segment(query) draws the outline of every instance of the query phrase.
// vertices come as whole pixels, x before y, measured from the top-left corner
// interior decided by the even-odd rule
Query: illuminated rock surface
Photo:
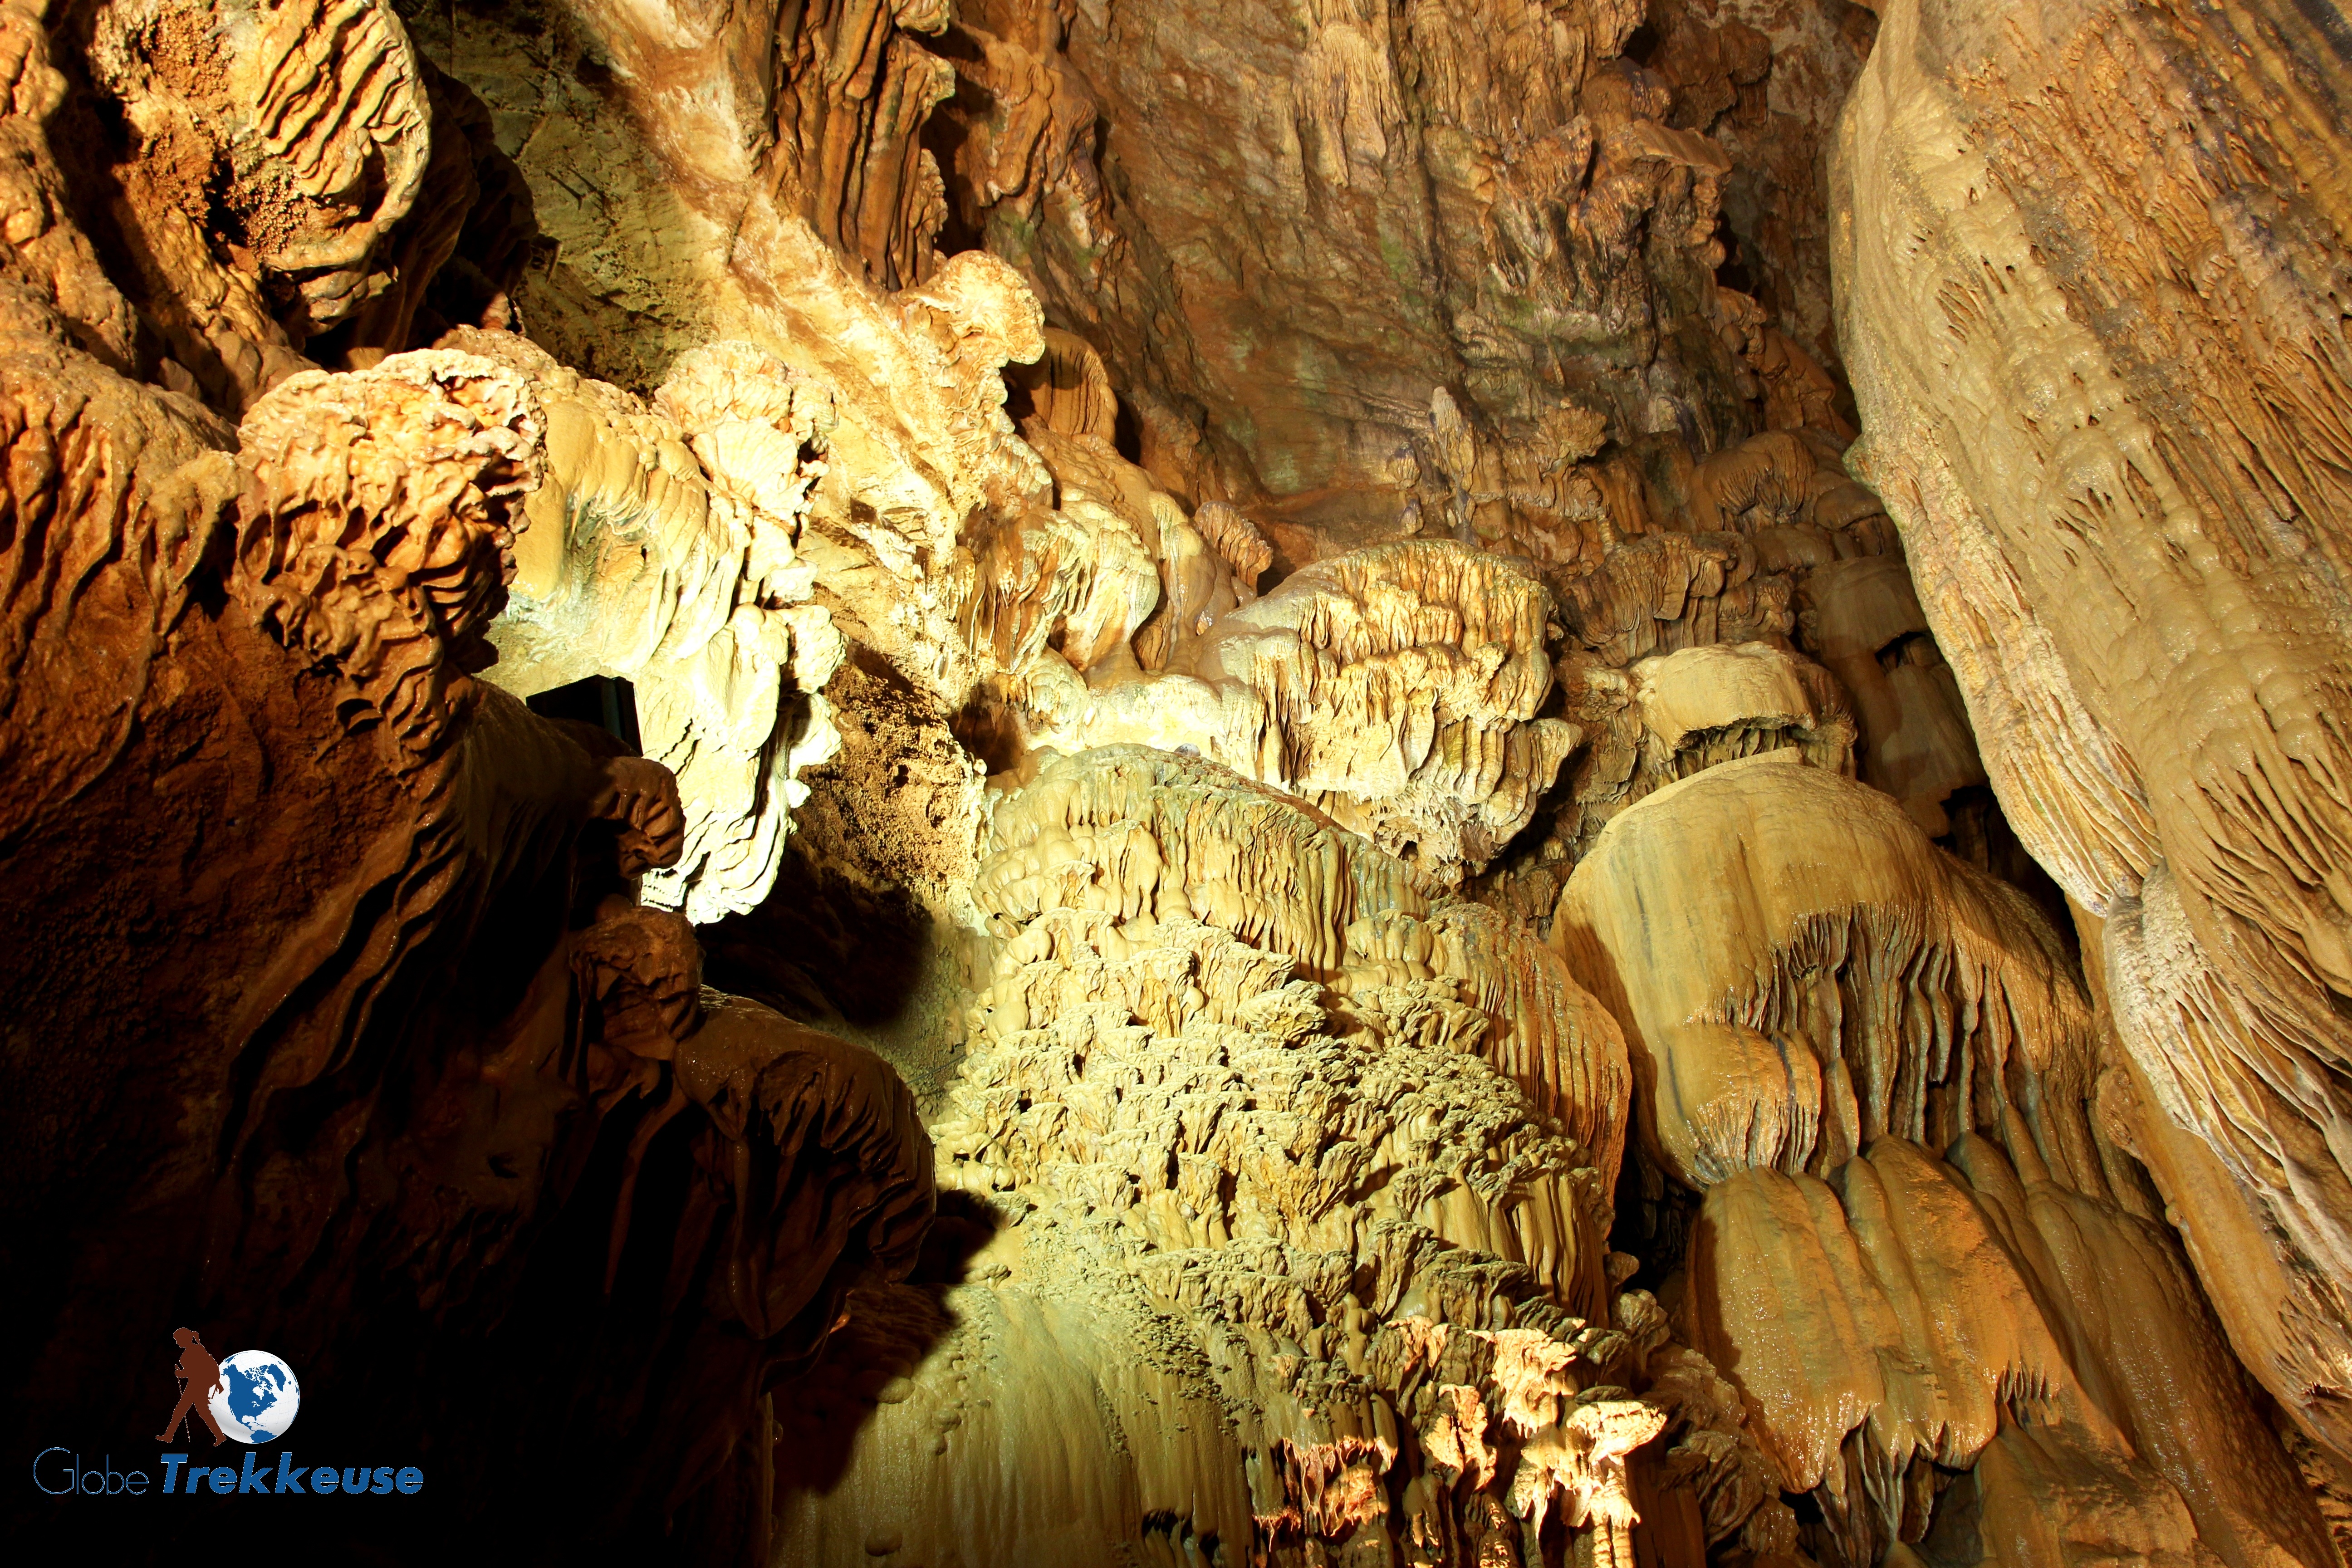
[[[282,1356],[302,1383],[295,1445],[418,1462],[431,1484],[376,1515],[304,1515],[284,1537],[328,1560],[997,1568],[1410,1564],[1499,1568],[1922,1568],[2128,1563],[2327,1568],[2352,1537],[2348,714],[2338,519],[2348,507],[2344,24],[2332,9],[1814,0],[819,0],[786,5],[0,1],[0,1220],[20,1447],[127,1452],[158,1416],[173,1327]],[[194,1540],[126,1513],[104,1561],[182,1561]],[[32,1540],[59,1521],[29,1492],[6,1515]]]

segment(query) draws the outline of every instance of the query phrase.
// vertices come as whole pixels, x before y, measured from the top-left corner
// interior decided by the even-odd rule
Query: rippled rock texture
[[[2352,1356],[2341,1267],[2346,1165],[2336,1145],[2352,979],[2345,962],[2342,516],[2347,358],[2342,304],[2347,210],[2339,183],[2343,24],[2289,7],[2208,17],[2158,8],[2057,7],[2011,31],[1933,5],[1895,6],[1843,124],[1838,163],[1847,340],[1870,432],[1866,468],[1894,505],[1938,640],[1970,652],[1954,667],[2009,817],[2081,910],[2133,1091],[2135,1140],[2168,1198],[2246,1363],[2312,1438],[2340,1451],[2352,1438],[2342,1394]]]
[[[18,1445],[131,1452],[159,1415],[173,1326],[284,1355],[303,1379],[302,1443],[417,1457],[433,1483],[406,1512],[298,1519],[283,1539],[342,1561],[808,1564],[1854,1568],[2118,1563],[2328,1568],[2352,1522],[2340,1100],[2347,1000],[2336,535],[2347,469],[2341,21],[2325,8],[2070,5],[1982,14],[1937,0],[798,0],[789,5],[0,0],[0,1228]],[[210,1502],[105,1523],[109,1561],[175,1560],[235,1520]]]

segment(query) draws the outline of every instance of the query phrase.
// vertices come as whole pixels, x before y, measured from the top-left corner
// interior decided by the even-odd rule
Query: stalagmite
[[[2105,930],[2118,1037],[2150,1090],[2143,1108],[2204,1144],[2227,1175],[2179,1215],[2248,1365],[2314,1438],[2352,1455],[2342,1402],[2352,1343],[2341,1288],[2345,1170],[2329,1145],[2345,1054],[2344,755],[2335,710],[2345,684],[2337,535],[2347,369],[2335,268],[2345,223],[2336,170],[2341,79],[2299,67],[2338,24],[2284,6],[2195,24],[2099,4],[2060,6],[2014,34],[1986,29],[1936,5],[1895,5],[1840,130],[1838,262],[1870,475],[1894,504],[1930,622],[1948,648],[1996,789],[2026,845]],[[2221,1247],[2259,1230],[2291,1283],[2283,1298],[2255,1282],[2273,1274],[2221,1263]]]
[[[319,1561],[843,1568],[2327,1568],[2352,1561],[2352,1277],[2345,563],[2349,34],[2332,0],[2061,0],[2028,9],[1885,0],[798,0],[761,8],[646,0],[0,0],[0,1271],[17,1338],[5,1390],[35,1477],[0,1506],[8,1537],[160,1565],[226,1531]],[[367,1459],[380,1506],[247,1504]],[[173,1504],[128,1502],[162,1415]]]

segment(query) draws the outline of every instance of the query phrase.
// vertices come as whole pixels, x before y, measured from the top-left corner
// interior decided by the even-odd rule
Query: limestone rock
[[[682,358],[649,408],[628,394],[563,370],[534,345],[507,334],[462,330],[444,341],[488,354],[531,376],[549,407],[548,480],[530,496],[509,611],[491,638],[502,658],[490,678],[523,697],[595,675],[631,681],[646,753],[677,775],[688,813],[684,859],[650,878],[645,896],[700,923],[754,908],[773,884],[793,806],[806,795],[797,771],[831,754],[837,742],[821,691],[844,657],[844,642],[812,597],[812,573],[793,553],[832,411],[827,396],[748,345],[718,344]]]
[[[1059,759],[997,805],[976,890],[998,942],[970,1054],[940,1128],[940,1176],[999,1216],[959,1301],[967,1324],[912,1375],[911,1397],[887,1406],[851,1455],[845,1490],[787,1504],[786,1548],[810,1563],[856,1562],[865,1498],[884,1498],[905,1550],[939,1553],[989,1519],[992,1542],[1064,1561],[1095,1551],[1243,1538],[1276,1554],[1394,1540],[1442,1553],[1496,1528],[1535,1541],[1553,1512],[1622,1556],[1636,1517],[1624,1458],[1668,1427],[1706,1430],[1710,1417],[1685,1394],[1633,1397],[1664,1324],[1643,1297],[1611,1300],[1602,1241],[1628,1085],[1617,1030],[1534,940],[1296,802],[1213,765],[1139,747]],[[1762,1490],[1731,1488],[1715,1526],[1776,1540]],[[1732,1420],[1722,1442],[1685,1456],[1701,1478],[1761,1461]],[[1116,1498],[1147,1499],[1141,1538]],[[1068,1409],[1101,1413],[1072,1430]]]
[[[470,683],[447,655],[481,640],[502,607],[514,544],[516,502],[540,484],[543,415],[523,379],[499,364],[459,352],[428,351],[386,360],[370,371],[342,376],[312,370],[289,378],[251,407],[238,431],[247,496],[237,545],[239,591],[250,596],[258,624],[347,682],[391,746],[395,768],[431,757],[442,749]]]
[[[1070,752],[1115,742],[1183,748],[1300,795],[1388,847],[1450,879],[1482,866],[1528,823],[1576,737],[1572,726],[1538,715],[1552,682],[1543,642],[1551,601],[1542,584],[1491,556],[1444,541],[1412,541],[1369,548],[1301,570],[1264,597],[1254,589],[1269,552],[1244,515],[1213,502],[1193,519],[1097,437],[1031,432],[1056,478],[1059,505],[1003,519],[973,537],[977,585],[964,616],[966,637],[1006,675],[1023,747]]]
[[[1751,1169],[1710,1188],[1694,1246],[1689,1311],[1695,1342],[1742,1388],[1763,1445],[1790,1489],[1817,1488],[1853,1562],[1874,1562],[1910,1542],[1927,1561],[2065,1562],[2094,1560],[2122,1538],[2145,1561],[2330,1561],[2316,1513],[2282,1452],[2247,1406],[2218,1328],[2190,1289],[2185,1261],[2154,1227],[2047,1180],[2021,1182],[1999,1150],[1971,1133],[1956,1147],[1957,1170],[1892,1137],[1835,1171],[1831,1182]],[[1842,1369],[1834,1378],[1789,1376],[1796,1367]]]
[[[8,1389],[26,1432],[91,1451],[153,1409],[175,1327],[287,1356],[323,1424],[431,1467],[429,1509],[289,1513],[280,1544],[328,1560],[500,1560],[1069,1568],[1901,1568],[2126,1562],[2322,1568],[2352,1535],[2343,1123],[2342,665],[2344,51],[2326,7],[2061,1],[2025,13],[1837,0],[818,0],[753,9],[651,0],[68,0],[0,5],[0,1270],[30,1331]],[[12,1538],[47,1539],[67,1507],[38,1486],[0,1507]],[[545,717],[592,677],[603,723]]]
[[[1746,432],[1735,409],[1744,368],[1718,333],[1716,226],[1727,159],[1706,136],[1669,126],[1665,85],[1623,56],[1642,9],[1612,3],[1559,7],[1511,0],[1469,5],[1203,7],[1169,0],[1117,8],[989,0],[959,7],[946,47],[968,89],[938,112],[956,150],[946,172],[960,221],[1024,268],[1056,319],[1091,342],[1136,406],[1144,464],[1188,500],[1303,499],[1292,565],[1395,533],[1401,508],[1449,517],[1428,532],[1473,539],[1500,524],[1508,457],[1569,407],[1599,412],[1616,434],[1690,426],[1708,443]],[[1154,128],[1129,143],[1102,144],[1101,123]],[[1627,342],[1622,363],[1578,345]],[[1401,452],[1419,472],[1402,489],[1393,474]]]
[[[1552,935],[1582,981],[1623,1020],[1640,1079],[1654,1088],[1653,1120],[1641,1129],[1675,1179],[1702,1188],[1745,1168],[1822,1173],[1891,1134],[1938,1147],[1979,1129],[2064,1174],[2079,1189],[2105,1194],[2106,1179],[2086,1115],[2096,1050],[2089,1008],[2067,974],[2054,937],[2015,890],[1934,849],[1889,798],[1781,750],[1717,766],[1659,790],[1612,820],[1565,889]]]
[[[161,1313],[217,1313],[403,1434],[438,1423],[457,1386],[519,1414],[501,1441],[593,1468],[604,1527],[700,1505],[760,1414],[763,1381],[822,1348],[851,1282],[907,1273],[931,1209],[929,1142],[886,1065],[748,1005],[698,993],[692,936],[635,903],[630,884],[680,860],[688,832],[676,778],[604,735],[545,721],[480,679],[530,504],[557,465],[536,365],[451,346],[373,355],[343,373],[230,357],[214,384],[173,371],[175,296],[157,278],[124,275],[146,315],[119,338],[64,178],[108,148],[58,147],[57,72],[16,11],[10,165],[44,221],[12,235],[5,367],[10,446],[3,713],[11,943],[34,952],[33,921],[51,922],[86,959],[8,968],[12,1061],[32,1027],[61,1035],[46,1088],[10,1102],[8,1191],[12,1278],[49,1279],[33,1400],[126,1414],[147,1398],[145,1366],[119,1347],[169,1333]],[[414,189],[415,57],[389,7],[278,10],[287,36],[224,18],[263,159],[242,172],[298,184],[319,228],[227,259],[314,328],[369,285]],[[144,39],[118,64],[189,65],[207,16],[169,12],[99,40]],[[639,1175],[675,1209],[653,1249],[627,1219]],[[146,258],[198,297],[218,279],[169,247]],[[574,1307],[603,1290],[630,1322],[610,1342]],[[722,471],[743,433],[717,417],[697,423]],[[136,109],[145,79],[99,75],[97,89]],[[398,1342],[448,1352],[387,1357],[356,1348]],[[109,1242],[127,1224],[154,1245]]]
[[[1196,668],[1211,681],[1241,680],[1265,694],[1278,779],[1383,846],[1437,869],[1482,865],[1525,825],[1576,738],[1570,725],[1537,717],[1551,679],[1542,644],[1548,601],[1539,584],[1489,558],[1439,542],[1412,542],[1353,554],[1302,570],[1274,593],[1229,615],[1213,630]]]
[[[2319,58],[2321,24],[2291,7],[2262,7],[2210,24],[2095,3],[2045,9],[2014,31],[1949,5],[1894,4],[1842,123],[1836,165],[1841,310],[1866,433],[1864,468],[1900,521],[1923,603],[1967,701],[1992,783],[2022,841],[2106,931],[2123,1044],[2157,1091],[2149,1110],[2208,1146],[2237,1197],[2178,1206],[2242,1355],[2280,1401],[2319,1440],[2352,1452],[2338,1400],[2352,1347],[2341,1288],[2343,1163],[2317,1152],[2337,1122],[2343,999],[2352,992],[2340,875],[2343,744],[2330,714],[2345,687],[2339,554],[2341,406],[2348,374],[2332,277],[2345,226],[2336,169],[2340,87],[2289,62]],[[2218,1249],[2258,1229],[2294,1284],[2285,1310]],[[2288,1168],[2274,1152],[2288,1142],[2315,1152]]]

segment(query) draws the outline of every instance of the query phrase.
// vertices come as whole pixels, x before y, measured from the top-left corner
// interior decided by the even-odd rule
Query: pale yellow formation
[[[677,774],[687,814],[686,851],[677,865],[648,873],[644,896],[699,923],[755,908],[775,880],[792,807],[806,796],[797,772],[833,754],[837,742],[821,690],[843,658],[843,640],[811,598],[814,574],[793,552],[810,487],[826,469],[814,455],[833,422],[830,398],[755,349],[719,343],[680,358],[650,407],[625,392],[561,367],[532,343],[508,334],[460,330],[447,341],[499,359],[533,379],[547,409],[547,481],[530,498],[509,609],[491,637],[501,657],[488,679],[524,697],[595,675],[631,681],[644,752]]]
[[[1389,1489],[1433,1466],[1488,1493],[1513,1537],[1556,1513],[1632,1561],[1626,1454],[1664,1433],[1717,1432],[1684,1456],[1697,1477],[1739,1477],[1762,1458],[1704,1400],[1629,1395],[1666,1331],[1646,1295],[1612,1296],[1604,1238],[1628,1086],[1618,1032],[1534,939],[1305,807],[1213,764],[1129,746],[1060,760],[998,803],[975,893],[997,939],[992,984],[978,997],[970,1056],[937,1131],[942,1184],[982,1194],[1004,1225],[952,1303],[968,1326],[912,1376],[907,1405],[972,1412],[983,1432],[886,1406],[857,1448],[856,1468],[903,1501],[890,1521],[908,1552],[939,1552],[988,1519],[992,1540],[1065,1562],[1072,1542],[1130,1540],[1112,1500],[1160,1498],[1172,1538],[1454,1540],[1459,1510],[1440,1488],[1413,1478],[1396,1519]],[[871,1516],[860,1492],[798,1504],[785,1538],[797,1561],[847,1563]],[[1763,1489],[1732,1482],[1715,1529],[1779,1541]],[[1246,1492],[1175,1488],[1178,1433],[1188,1462],[1247,1480]],[[1106,1423],[1071,1422],[1028,1383],[1031,1367]],[[1003,1443],[1023,1451],[1022,1481],[996,1468]]]
[[[1788,747],[1812,764],[1852,776],[1854,729],[1843,691],[1818,666],[1769,642],[1706,644],[1645,658],[1622,671],[1579,663],[1574,710],[1588,737],[1570,769],[1570,800],[1555,814],[1552,829],[1559,859],[1571,863],[1590,852],[1597,836],[1617,814],[1661,787],[1719,763]]]
[[[1493,892],[1500,905],[1538,922],[1548,919],[1570,874],[1611,818],[1662,784],[1724,761],[1784,747],[1902,798],[1928,830],[1984,861],[1986,801],[1961,702],[1912,603],[1890,523],[1874,496],[1847,474],[1840,438],[1822,428],[1770,429],[1699,457],[1667,437],[1566,470],[1560,490],[1582,495],[1575,549],[1537,536],[1521,542],[1540,563],[1562,637],[1553,648],[1557,715],[1583,732],[1541,815],[1537,848],[1518,855]]]
[[[1414,541],[1371,548],[1301,569],[1264,598],[1233,612],[1213,632],[1196,667],[1212,683],[1238,682],[1265,694],[1273,777],[1389,850],[1446,875],[1459,864],[1482,865],[1528,822],[1577,737],[1572,725],[1537,716],[1552,680],[1542,638],[1549,598],[1540,584],[1501,559],[1445,542]]]
[[[2328,1563],[2333,1551],[2300,1476],[2242,1396],[2240,1373],[2139,1172],[2105,1131],[2124,1110],[2103,1079],[2096,1022],[2044,920],[2014,890],[1930,846],[1896,801],[1782,749],[1716,766],[1659,789],[1613,819],[1570,878],[1552,932],[1579,974],[1626,1023],[1643,1140],[1666,1176],[1703,1194],[1675,1315],[1690,1342],[1735,1385],[1782,1489],[1813,1495],[1843,1562],[2092,1563],[2118,1549],[2136,1561]]]
[[[2138,1133],[2246,1364],[2312,1438],[2352,1456],[2352,1164],[2343,1152],[2352,968],[2352,752],[2342,717],[2352,685],[2345,573],[2352,364],[2336,274],[2352,207],[2343,179],[2341,102],[2303,73],[2342,54],[2315,11],[2266,3],[2185,22],[2107,0],[2068,0],[2017,17],[1937,0],[1894,3],[1841,124],[1835,167],[1840,314],[1865,433],[1862,467],[1901,523],[1920,599],[1964,696],[1990,780],[2019,837],[2100,929],[2116,1025],[2150,1125]]]
[[[1790,1489],[1812,1489],[1832,1505],[1852,1561],[1874,1561],[1906,1542],[2003,1565],[2095,1561],[2121,1547],[2136,1561],[2330,1563],[2334,1555],[2298,1475],[2239,1394],[2241,1375],[2178,1250],[2157,1227],[2045,1177],[2022,1177],[1992,1142],[1969,1133],[1944,1164],[1905,1139],[1888,1138],[1821,1178],[1750,1169],[1711,1187],[1696,1233],[1686,1307],[1693,1340],[1743,1390],[1759,1440]],[[1974,1489],[1974,1522],[1958,1530],[1930,1515],[1970,1516],[1953,1487]]]
[[[963,622],[971,642],[1002,671],[1028,747],[1067,752],[1123,742],[1187,750],[1313,802],[1349,827],[1448,879],[1483,865],[1525,825],[1577,738],[1574,726],[1538,715],[1552,685],[1543,638],[1551,600],[1539,581],[1491,555],[1443,540],[1373,546],[1303,568],[1262,599],[1254,586],[1271,552],[1248,518],[1224,503],[1206,503],[1193,518],[1097,435],[1066,435],[1037,420],[1028,434],[1055,475],[1057,502],[984,527],[972,539],[978,582]]]
[[[1892,1134],[1940,1148],[1966,1131],[1981,1130],[2102,1193],[2105,1177],[2082,1108],[2096,1069],[2090,1009],[2065,973],[2055,939],[2016,890],[1933,848],[1892,799],[1781,750],[1717,766],[1657,791],[1612,821],[1564,890],[1552,933],[1580,979],[1622,1017],[1641,1079],[1655,1091],[1643,1131],[1676,1178],[1700,1187],[1749,1167],[1821,1173]]]

